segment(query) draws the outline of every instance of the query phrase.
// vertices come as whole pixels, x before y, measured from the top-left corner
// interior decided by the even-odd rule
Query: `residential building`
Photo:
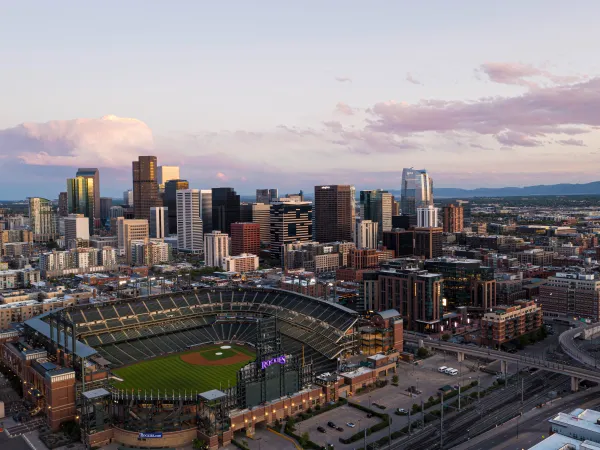
[[[245,223],[242,222],[238,223],[231,224],[231,255],[236,256],[242,254],[247,254],[258,255],[260,252],[260,224],[256,223]]]
[[[169,262],[171,258],[170,246],[161,239],[145,238],[147,239],[135,240],[131,240],[131,263],[137,265],[146,266],[150,267],[156,265]]]
[[[227,234],[231,233],[231,224],[240,221],[240,197],[233,188],[224,187],[226,188],[212,188],[212,226],[213,230],[217,230]]]
[[[414,231],[415,238],[414,255],[429,259],[443,256],[443,228],[415,228]]]
[[[318,273],[334,271],[340,267],[348,266],[350,251],[355,248],[355,244],[351,242],[319,243],[312,241],[295,241],[284,245],[282,249],[282,265],[285,271],[300,269],[304,269],[310,272]]]
[[[127,190],[123,192],[123,201],[125,206],[133,207],[133,190]]]
[[[256,189],[256,203],[263,204],[268,204],[279,200],[278,192],[278,189]]]
[[[433,182],[425,170],[418,170],[411,168],[404,168],[402,175],[401,198],[401,213],[410,217],[412,226],[416,225],[417,208],[421,208],[433,206]]]
[[[354,221],[355,213],[354,209],[355,199],[353,196],[355,191],[353,186],[347,185],[331,185],[329,186],[315,186],[314,204],[315,224],[314,236],[316,241],[323,242],[353,241]]]
[[[116,250],[111,247],[103,247],[102,249],[92,248],[79,248],[63,251],[55,251],[44,253],[40,256],[40,260],[39,267],[43,274],[46,278],[87,273],[101,272],[110,270],[117,266]]]
[[[590,319],[594,322],[600,321],[600,280],[597,275],[593,274],[567,273],[556,273],[555,276],[548,277],[546,283],[539,286],[539,303],[542,305],[545,316],[556,317],[574,317]]]
[[[538,266],[549,266],[553,265],[553,261],[555,256],[555,252],[549,251],[544,250],[540,248],[536,248],[534,249],[530,249],[515,253],[513,255],[519,263],[524,265],[528,264]]]
[[[165,191],[166,184],[168,181],[175,180],[180,180],[180,168],[177,166],[158,166],[158,186],[161,191]]]
[[[493,268],[483,266],[480,260],[474,259],[441,257],[425,260],[424,269],[435,273],[439,273],[443,276],[444,284],[443,296],[447,310],[453,311],[462,306],[482,311],[486,311],[496,306],[496,282]]]
[[[131,264],[131,249],[130,242],[133,240],[137,240],[144,239],[149,237],[149,227],[148,220],[144,219],[126,219],[120,216],[117,220],[117,226],[118,246],[121,254],[126,256],[127,263]]]
[[[90,237],[89,241],[90,247],[101,249],[108,246],[109,247],[118,248],[118,236],[99,236],[95,235]]]
[[[223,262],[222,269],[228,272],[234,272],[243,273],[250,272],[258,270],[259,264],[259,257],[253,254],[242,253],[238,255],[230,256],[223,258]]]
[[[542,325],[542,309],[535,301],[527,300],[519,300],[512,306],[496,306],[493,312],[486,312],[480,322],[480,333],[482,344],[496,348],[523,335],[537,331]]]
[[[378,232],[379,224],[370,220],[362,220],[358,219],[360,220],[356,220],[355,225],[356,229],[354,234],[356,247],[362,249],[364,248],[375,249],[378,247]]]
[[[208,267],[222,267],[224,262],[225,258],[229,256],[229,236],[226,234],[216,230],[204,236],[204,249],[205,265]]]
[[[177,225],[178,251],[190,253],[202,253],[203,249],[203,233],[202,220],[200,214],[200,190],[196,189],[185,189],[176,191],[177,207]]]
[[[360,191],[360,217],[364,220],[370,220],[378,224],[378,235],[377,239],[381,241],[383,232],[392,230],[392,221],[394,197],[391,193],[381,190],[369,190],[367,191]]]
[[[152,207],[150,210],[149,224],[149,228],[150,238],[158,239],[162,239],[169,236],[168,209],[167,207]]]
[[[168,210],[168,224],[170,233],[177,234],[177,201],[176,194],[178,190],[189,189],[189,183],[187,180],[177,179],[170,180],[165,183],[164,196],[164,205]]]
[[[66,192],[61,192],[59,193],[58,206],[58,215],[62,217],[66,217],[68,214],[68,193]]]
[[[79,246],[78,243],[83,242],[85,247],[89,246],[90,233],[89,232],[89,221],[90,219],[82,214],[70,214],[64,218],[65,228],[65,246],[68,248],[75,248]]]
[[[375,355],[375,357],[380,358],[385,354],[392,351],[403,352],[403,320],[399,312],[395,310],[388,310],[375,313],[367,325],[360,327],[360,350],[363,355]]]
[[[303,242],[312,241],[313,237],[312,220],[312,204],[309,202],[276,202],[271,204],[270,217],[270,247],[271,253],[274,258],[282,258],[283,254],[283,248],[286,244],[298,241]]]
[[[79,168],[76,174],[76,178],[83,178],[92,180],[91,187],[91,195],[93,199],[92,203],[93,205],[93,214],[87,216],[92,222],[92,217],[97,220],[101,217],[100,183],[99,170],[96,168]],[[71,213],[85,213],[82,211],[76,210],[78,211],[68,211]],[[90,183],[86,183],[89,190],[90,188]]]
[[[157,159],[155,156],[139,156],[138,161],[132,161],[133,189],[133,203],[135,219],[148,220],[151,207],[162,206],[159,202]]]
[[[417,228],[434,228],[438,227],[438,209],[431,205],[429,206],[417,208]]]
[[[30,228],[33,233],[33,238],[35,242],[46,242],[54,240],[57,238],[57,217],[51,201],[43,198],[35,197],[28,198],[29,210],[29,218]]]
[[[40,282],[40,271],[35,269],[21,269],[19,270],[4,270],[0,271],[0,290],[7,289],[20,289],[32,286],[32,284]]]
[[[453,204],[449,204],[443,208],[443,231],[447,233],[459,233],[463,231],[464,225],[464,208],[461,206],[457,206]]]
[[[252,222],[260,225],[260,240],[262,244],[267,245],[270,243],[270,224],[271,204],[255,203],[252,206]]]

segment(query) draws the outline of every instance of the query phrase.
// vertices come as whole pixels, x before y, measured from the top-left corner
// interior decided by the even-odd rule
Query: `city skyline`
[[[467,0],[449,5],[434,1],[416,5],[365,5],[358,2],[319,4],[318,20],[312,13],[318,4],[284,5],[268,2],[258,6],[239,2],[236,8],[183,2],[176,12],[168,5],[131,2],[125,6],[109,1],[100,6],[69,3],[66,13],[40,3],[35,18],[23,4],[8,6],[0,35],[8,70],[0,75],[0,95],[10,107],[0,114],[0,190],[4,200],[44,194],[50,188],[60,193],[62,181],[78,167],[97,167],[106,181],[102,194],[116,197],[118,192],[131,187],[128,165],[140,155],[155,155],[161,164],[183,166],[182,177],[198,188],[229,186],[246,195],[268,182],[286,193],[324,184],[353,184],[359,189],[400,189],[402,167],[427,167],[439,187],[492,187],[597,181],[593,166],[599,157],[600,67],[589,58],[588,46],[600,36],[593,20],[600,8],[594,1],[575,9],[556,1],[506,2],[503,9]]]

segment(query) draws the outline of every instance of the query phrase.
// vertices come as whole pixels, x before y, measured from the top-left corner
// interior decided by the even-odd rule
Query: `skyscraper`
[[[428,206],[426,207],[421,207],[417,208],[417,228],[429,228],[438,227],[438,209],[433,206]]]
[[[133,206],[133,190],[127,190],[123,192],[123,199],[124,205],[129,206]]]
[[[370,220],[363,220],[359,219],[355,221],[355,240],[356,248],[361,249],[377,249],[378,239],[378,223]]]
[[[112,198],[106,197],[101,197],[100,200],[100,218],[102,222],[103,225],[107,222],[110,217],[110,209],[112,206],[113,201]]]
[[[418,170],[410,168],[404,168],[402,175],[401,200],[401,214],[410,216],[412,221],[412,225],[416,225],[417,208],[433,206],[433,182],[425,170]]]
[[[56,239],[57,235],[57,218],[53,207],[51,201],[43,198],[36,197],[28,198],[29,208],[29,212],[30,228],[33,233],[33,238],[35,242],[45,242]]]
[[[224,232],[225,233],[230,234],[231,228],[231,224],[240,221],[240,196],[236,194],[235,189],[226,187],[224,188],[212,188],[212,229]]]
[[[168,209],[167,207],[153,207],[150,209],[149,226],[149,230],[150,238],[158,239],[162,239],[169,236]]]
[[[353,209],[354,202],[352,197],[354,191],[352,186],[348,185],[332,185],[328,186],[315,186],[314,206],[315,222],[315,240],[322,243],[341,241],[353,241],[354,214]]]
[[[271,205],[270,216],[270,249],[274,258],[281,258],[283,254],[283,245],[297,241],[301,242],[312,241],[313,236],[312,221],[312,204],[309,202],[276,202]]]
[[[69,214],[82,214],[89,219],[89,225],[90,235],[93,234],[94,227],[96,219],[100,220],[100,215],[96,216],[96,210],[100,213],[99,205],[96,209],[95,199],[95,182],[94,177],[77,176],[76,178],[67,179],[67,186],[68,208]]]
[[[208,267],[222,267],[225,258],[229,256],[229,236],[226,234],[216,230],[206,235],[204,241],[204,249],[205,265]]]
[[[62,217],[66,217],[68,214],[68,196],[67,192],[60,192],[59,194],[58,211],[58,215]]]
[[[392,229],[392,218],[394,198],[392,194],[383,190],[368,190],[364,191],[360,191],[359,197],[360,207],[360,219],[373,221],[378,223],[378,240],[382,240],[382,233]]]
[[[88,218],[81,214],[70,214],[64,219],[65,223],[65,242],[67,248],[79,248],[78,241],[88,241],[84,246],[89,246],[89,240],[90,236],[89,229],[89,218]]]
[[[164,206],[168,208],[168,214],[169,232],[175,234],[177,233],[177,208],[176,193],[178,190],[189,189],[189,184],[187,180],[178,179],[174,180],[170,180],[165,183],[164,200]]]
[[[125,219],[122,217],[117,217],[117,226],[118,246],[121,253],[126,255],[127,261],[130,265],[132,260],[131,255],[131,241],[134,240],[145,239],[149,237],[149,227],[147,219]]]
[[[167,182],[172,180],[176,180],[180,179],[180,170],[179,166],[158,166],[158,180],[159,188],[162,192],[164,190]]]
[[[242,254],[248,254],[259,255],[260,251],[260,225],[256,223],[250,223],[240,222],[231,224],[231,255],[235,256]]]
[[[202,253],[203,249],[203,233],[202,220],[200,216],[200,190],[196,189],[184,189],[176,191],[177,207],[177,225],[178,251],[182,252],[197,253]]]
[[[256,189],[256,203],[268,204],[278,200],[278,189]]]
[[[203,225],[203,230],[204,234],[210,233],[213,229],[212,204],[212,189],[206,189],[204,190],[200,190],[200,212]]]
[[[457,206],[453,204],[443,207],[443,226],[444,232],[453,233],[458,233],[463,231],[464,223],[464,210],[462,206]]]
[[[90,221],[94,221],[91,219],[100,219],[101,215],[100,188],[99,170],[96,168],[79,168],[76,174],[76,177],[81,177],[93,180],[92,191],[93,189],[93,196],[94,212],[93,216],[87,214],[86,217],[90,218]]]
[[[252,206],[252,222],[260,224],[260,237],[261,243],[265,244],[269,244],[270,240],[270,218],[271,204],[268,205],[260,203],[253,203]]]
[[[140,156],[137,161],[132,162],[133,186],[133,192],[134,214],[136,219],[148,219],[151,207],[159,206],[158,195],[157,166],[157,158],[154,156]]]

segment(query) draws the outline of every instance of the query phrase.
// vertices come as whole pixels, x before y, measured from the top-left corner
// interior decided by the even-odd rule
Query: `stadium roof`
[[[208,391],[198,394],[199,397],[207,401],[212,401],[220,399],[226,397],[225,393],[219,390],[215,389]]]
[[[43,315],[25,321],[25,324],[50,340],[50,328],[49,324],[40,319]],[[97,351],[81,342],[76,339],[75,348],[75,356],[82,358],[88,358],[93,355],[97,354]],[[61,331],[59,336],[58,343],[69,352],[70,349],[70,343],[65,346],[65,335],[63,331]]]
[[[81,394],[84,396],[88,399],[92,399],[99,398],[107,396],[111,395],[110,394],[106,389],[102,388],[97,388],[99,389],[96,389],[84,392]]]
[[[387,319],[400,316],[400,314],[397,310],[393,309],[389,309],[389,310],[382,311],[377,313],[377,315],[381,316],[383,319]]]

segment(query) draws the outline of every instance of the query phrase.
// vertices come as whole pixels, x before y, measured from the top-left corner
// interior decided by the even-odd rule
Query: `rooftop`
[[[600,436],[600,425],[596,422],[600,417],[600,412],[592,410],[575,409],[570,413],[559,413],[548,421],[551,423],[561,426],[568,426],[576,428],[584,429],[591,432],[596,433]]]
[[[529,448],[529,450],[567,450],[600,449],[600,446],[597,445],[599,444],[591,443],[595,446],[587,447],[581,447],[582,441],[581,441],[555,433],[532,447]],[[591,441],[585,441],[587,443]]]
[[[352,378],[358,377],[372,372],[372,369],[371,369],[364,367],[360,367],[350,372],[345,372],[341,374],[343,377]]]

